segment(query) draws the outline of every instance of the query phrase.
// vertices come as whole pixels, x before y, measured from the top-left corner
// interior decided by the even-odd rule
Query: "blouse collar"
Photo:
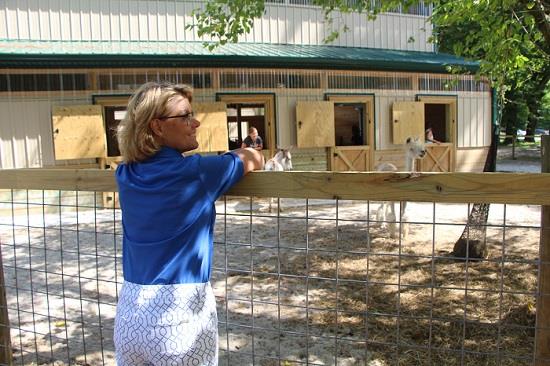
[[[171,158],[181,158],[184,156],[179,151],[173,148],[165,146],[162,146],[160,150],[152,157],[156,159]]]

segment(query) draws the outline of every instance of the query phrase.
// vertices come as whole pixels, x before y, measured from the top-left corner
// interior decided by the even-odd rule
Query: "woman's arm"
[[[243,163],[244,169],[244,175],[254,170],[259,170],[263,169],[265,163],[263,154],[253,148],[243,148],[231,151],[236,154],[240,158]]]

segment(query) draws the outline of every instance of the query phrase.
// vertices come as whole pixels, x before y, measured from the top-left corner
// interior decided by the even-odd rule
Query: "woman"
[[[215,201],[244,175],[263,166],[263,156],[252,148],[236,150],[223,155],[203,157],[199,155],[185,157],[181,154],[198,148],[196,132],[201,123],[193,117],[191,89],[186,86],[152,82],[142,86],[130,99],[126,116],[119,126],[117,136],[123,161],[116,171],[124,232],[123,241],[123,265],[124,283],[120,293],[115,322],[114,339],[118,366],[135,365],[217,365],[218,336],[215,299],[209,282],[213,251],[213,228],[215,220]]]

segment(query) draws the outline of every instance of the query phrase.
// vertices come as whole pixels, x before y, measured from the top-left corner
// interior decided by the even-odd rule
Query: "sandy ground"
[[[467,205],[409,203],[410,233],[406,238],[389,238],[387,226],[375,220],[378,203],[354,201],[305,200],[281,200],[281,214],[268,212],[266,200],[230,199],[218,203],[214,268],[212,281],[217,299],[220,324],[220,365],[342,365],[530,365],[534,350],[535,299],[540,217],[539,206],[491,205],[487,229],[488,259],[483,261],[458,261],[448,256],[456,240],[462,234],[469,210]],[[78,213],[69,206],[43,215],[39,213],[0,216],[0,236],[5,273],[15,364],[26,365],[44,364],[113,365],[112,331],[117,292],[122,278],[120,261],[121,227],[118,211],[80,208]]]

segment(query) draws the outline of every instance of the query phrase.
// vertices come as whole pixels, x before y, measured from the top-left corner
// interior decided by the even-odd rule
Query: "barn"
[[[272,156],[277,147],[292,146],[295,170],[371,171],[381,162],[392,162],[403,169],[403,143],[410,135],[423,139],[427,127],[432,129],[439,144],[428,144],[428,155],[420,164],[421,171],[482,171],[491,142],[494,120],[494,97],[488,81],[474,77],[477,63],[438,52],[429,40],[433,29],[428,20],[432,10],[428,4],[381,14],[373,21],[360,14],[340,14],[336,19],[350,28],[331,44],[323,42],[331,30],[320,8],[305,0],[267,1],[264,15],[255,21],[252,30],[235,44],[227,44],[211,51],[203,46],[210,40],[197,36],[192,10],[205,5],[200,1],[160,0],[106,0],[90,2],[63,0],[43,2],[29,0],[22,4],[16,1],[3,1],[0,10],[0,51],[0,168],[53,167],[113,167],[120,158],[114,131],[123,117],[129,94],[145,81],[162,79],[194,86],[194,109],[202,123],[199,129],[200,153],[216,153],[239,147],[250,126],[255,126],[264,139],[266,156]],[[449,66],[461,67],[463,74],[450,73]]]

